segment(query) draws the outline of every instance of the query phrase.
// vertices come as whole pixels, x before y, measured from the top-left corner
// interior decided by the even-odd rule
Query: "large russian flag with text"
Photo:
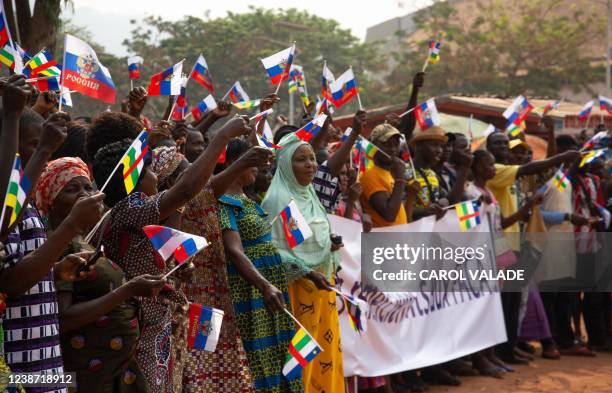
[[[99,61],[95,52],[87,43],[67,33],[65,38],[64,59],[65,67],[62,73],[63,86],[80,93],[110,104],[115,103],[116,89],[108,69]]]

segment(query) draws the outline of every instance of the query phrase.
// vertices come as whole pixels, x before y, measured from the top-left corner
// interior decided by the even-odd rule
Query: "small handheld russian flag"
[[[339,108],[345,104],[358,94],[355,76],[351,67],[349,69],[334,81],[330,84],[331,96],[332,102],[335,107]]]
[[[600,110],[602,111],[606,111],[609,113],[607,114],[612,114],[612,99],[609,98],[604,96],[599,95],[598,98],[600,105]]]
[[[307,142],[308,142],[319,133],[327,118],[327,115],[321,114],[314,119],[305,125],[295,133],[298,138]]]
[[[150,84],[148,88],[148,96],[160,96],[179,95],[180,93],[183,79],[181,74],[182,72],[183,61],[182,61],[151,77]]]
[[[196,121],[200,119],[202,115],[207,113],[213,110],[217,107],[217,103],[212,95],[208,95],[193,108],[192,107],[191,113],[193,117]]]
[[[200,54],[190,74],[190,78],[192,79],[208,90],[214,94],[214,87],[210,73],[206,62],[202,54]]]
[[[306,220],[302,215],[295,201],[291,200],[287,206],[283,209],[279,215],[282,223],[284,233],[290,248],[294,248],[309,238],[313,234]]]
[[[190,303],[189,308],[189,318],[187,342],[189,348],[214,352],[218,342],[224,314],[222,310],[203,306],[199,304]]]
[[[279,149],[283,147],[278,145],[277,145],[268,140],[265,136],[261,136],[257,133],[256,136],[259,146],[271,149]]]
[[[236,81],[232,86],[226,95],[227,96],[229,96],[230,100],[234,103],[244,102],[245,101],[249,101],[250,99],[248,95],[242,87],[239,81]]]
[[[527,118],[529,114],[533,109],[533,107],[523,95],[519,95],[507,109],[503,113],[503,115],[508,121],[506,128],[508,130],[514,129],[513,125],[520,126]]]
[[[128,57],[127,61],[128,65],[129,77],[131,79],[139,79],[140,77],[140,66],[143,64],[144,60],[141,56],[130,56],[132,57]]]
[[[266,70],[271,81],[274,86],[278,85],[289,78],[289,74],[291,65],[292,64],[295,52],[295,43],[292,46],[284,50],[283,50],[261,60]]]
[[[589,117],[591,113],[593,107],[595,103],[594,100],[590,100],[592,101],[587,102],[581,110],[578,116],[579,116],[579,120],[582,122],[586,121]]]
[[[433,97],[415,107],[414,114],[415,112],[415,117],[422,131],[424,131],[430,127],[435,125],[438,126],[441,124],[437,108]]]
[[[331,83],[335,81],[335,78],[333,74],[329,68],[327,67],[327,63],[325,62],[323,67],[322,76],[322,96],[329,101],[332,101],[332,97],[330,87]]]
[[[184,262],[208,245],[205,238],[173,229],[168,227],[156,225],[149,225],[142,228],[156,250],[162,258],[166,261],[173,255],[176,260],[179,265]]]

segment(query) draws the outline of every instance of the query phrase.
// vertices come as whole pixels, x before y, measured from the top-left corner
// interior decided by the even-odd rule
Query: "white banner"
[[[473,292],[419,293],[361,292],[361,224],[338,216],[330,216],[333,232],[342,236],[344,245],[341,266],[337,279],[342,291],[361,298],[369,304],[365,314],[366,331],[359,334],[350,327],[343,303],[338,299],[345,376],[357,375],[366,377],[386,375],[441,363],[464,356],[506,341],[506,335],[499,293]],[[431,216],[410,224],[384,228],[380,228],[380,232],[459,232],[458,219],[453,208],[438,222]],[[483,223],[475,230],[488,231],[488,221],[483,216]]]

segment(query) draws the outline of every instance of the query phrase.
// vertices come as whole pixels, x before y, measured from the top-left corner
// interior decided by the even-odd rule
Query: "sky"
[[[74,24],[88,28],[97,42],[105,47],[108,52],[117,55],[126,55],[127,53],[121,42],[128,37],[131,29],[129,19],[141,20],[145,15],[159,15],[170,20],[177,20],[186,15],[203,16],[208,9],[212,18],[225,16],[228,11],[239,13],[247,11],[250,4],[265,8],[292,8],[303,9],[325,18],[336,19],[342,27],[350,29],[359,39],[364,39],[367,28],[392,18],[404,15],[427,4],[429,0],[379,0],[375,2],[367,2],[363,0],[229,0],[222,1],[198,0],[74,0],[74,13],[69,9],[65,10],[64,17],[69,17]]]

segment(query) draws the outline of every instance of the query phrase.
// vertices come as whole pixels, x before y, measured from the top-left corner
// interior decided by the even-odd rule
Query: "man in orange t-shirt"
[[[382,151],[375,154],[374,161],[374,167],[367,170],[361,175],[359,180],[363,190],[360,199],[364,213],[371,215],[374,227],[381,227],[405,224],[409,221],[409,214],[405,211],[406,199],[414,200],[419,187],[416,182],[411,183],[406,192],[405,163],[399,158],[400,142],[401,133],[394,127],[388,124],[380,124],[373,129],[370,138],[371,142]]]

